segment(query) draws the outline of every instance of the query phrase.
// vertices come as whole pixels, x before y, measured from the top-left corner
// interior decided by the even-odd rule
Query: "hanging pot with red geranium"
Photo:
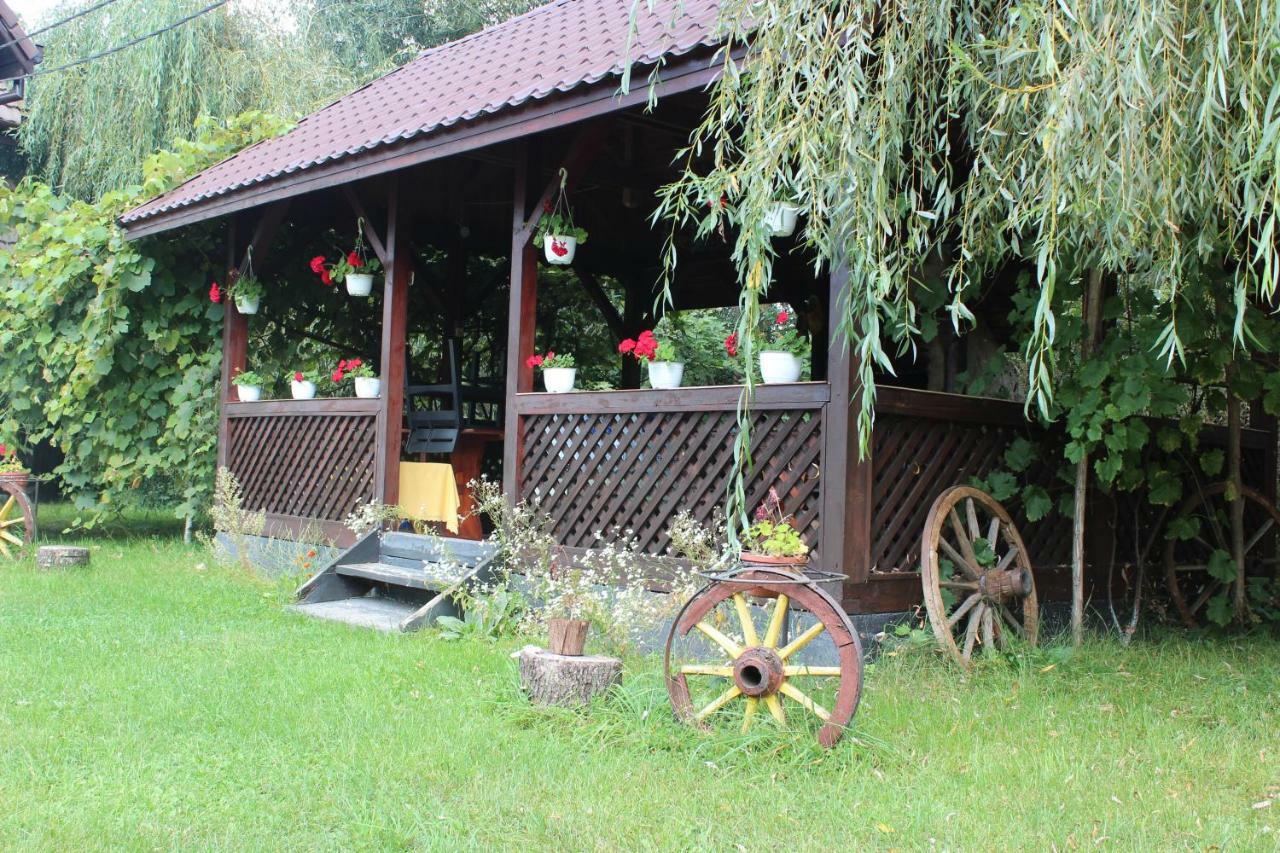
[[[574,225],[571,207],[568,202],[566,193],[567,171],[563,168],[559,171],[561,177],[559,191],[555,202],[547,202],[535,233],[535,239],[542,244],[547,262],[556,265],[570,265],[574,259],[577,247],[586,242],[588,234],[586,230]]]
[[[322,284],[329,286],[343,282],[350,296],[367,297],[372,293],[374,277],[382,269],[381,264],[376,258],[370,258],[363,238],[364,222],[362,218],[357,221],[357,232],[354,247],[350,252],[330,263],[323,254],[315,257],[310,261],[310,269],[320,277]]]
[[[252,260],[252,246],[247,251],[246,267],[243,271],[231,270],[229,276],[231,283],[228,288],[229,292],[233,299],[237,312],[243,315],[255,315],[259,311],[261,299],[265,292],[265,288],[261,280],[257,278],[253,271]]]

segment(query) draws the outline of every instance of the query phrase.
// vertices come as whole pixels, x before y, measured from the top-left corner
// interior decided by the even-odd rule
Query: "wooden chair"
[[[446,381],[434,384],[413,384],[408,380],[410,372],[406,371],[405,406],[408,436],[404,446],[405,452],[413,454],[452,454],[462,427],[462,396],[460,376],[458,368],[458,349],[456,339],[448,339],[445,348]]]

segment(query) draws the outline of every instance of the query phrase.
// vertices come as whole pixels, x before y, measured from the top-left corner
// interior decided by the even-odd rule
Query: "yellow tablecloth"
[[[404,516],[416,520],[442,522],[451,533],[457,534],[459,521],[459,495],[453,468],[449,463],[437,463],[401,462],[399,472],[399,505]]]

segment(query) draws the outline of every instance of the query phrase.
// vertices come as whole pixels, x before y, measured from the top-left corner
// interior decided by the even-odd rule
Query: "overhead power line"
[[[5,82],[29,79],[59,72],[114,54],[175,29],[218,8],[227,4],[230,0],[217,0],[202,9],[177,20],[166,26],[110,48],[52,68],[43,68],[37,71],[17,77],[5,78],[1,82]]]
[[[30,40],[39,35],[64,25],[114,3],[120,0],[102,0],[92,6],[81,10],[67,17],[26,34],[23,38],[9,40],[0,44],[0,50],[23,41]]]

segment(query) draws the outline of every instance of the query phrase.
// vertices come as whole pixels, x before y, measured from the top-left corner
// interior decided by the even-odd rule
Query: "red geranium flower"
[[[546,355],[544,360],[550,360],[555,358],[555,353],[551,351],[549,351]]]
[[[331,286],[333,282],[329,269],[321,269],[320,275],[322,283],[327,286]]]
[[[300,383],[305,381],[305,377],[303,372],[299,371],[294,373],[294,381]]]
[[[347,263],[354,268],[363,265],[359,256],[354,250],[347,256]]]
[[[348,362],[345,360],[340,360],[338,364],[337,369],[340,371],[346,370],[348,366]]]
[[[209,295],[210,301],[214,303],[221,303],[222,295],[218,284],[216,281],[211,284]]]
[[[314,273],[319,274],[324,270],[325,258],[322,254],[321,256],[315,256],[310,262],[310,268]]]
[[[636,347],[636,341],[632,339],[625,339],[619,344],[618,349],[619,353],[624,354],[628,354],[634,351]]]
[[[349,369],[360,367],[363,363],[361,359],[354,359],[349,361],[348,361],[347,365]]]
[[[544,202],[543,209],[545,213],[549,214],[553,212],[553,203],[549,200]]]
[[[332,381],[335,383],[340,383],[343,379],[343,374],[342,370],[335,370],[331,375]]]
[[[738,336],[736,332],[729,335],[724,341],[724,347],[727,353],[731,357],[736,357],[738,353]]]
[[[788,311],[782,310],[784,311],[779,311],[776,317],[776,323],[779,325],[783,325],[787,323],[790,318]]]
[[[535,368],[541,366],[543,362],[543,357],[535,353],[526,360],[526,366],[530,368]]]

